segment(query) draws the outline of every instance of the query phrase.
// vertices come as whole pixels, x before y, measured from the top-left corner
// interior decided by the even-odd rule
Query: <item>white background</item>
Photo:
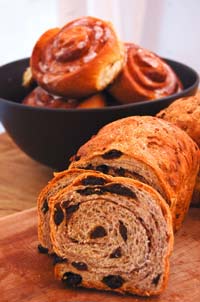
[[[121,39],[125,41],[132,41],[155,52],[161,56],[167,57],[187,64],[194,68],[200,73],[200,0],[17,0],[0,0],[0,65],[14,60],[23,58],[31,55],[31,51],[38,37],[46,30],[50,28],[63,25],[70,20],[79,16],[88,15],[99,17],[113,22],[116,29]]]

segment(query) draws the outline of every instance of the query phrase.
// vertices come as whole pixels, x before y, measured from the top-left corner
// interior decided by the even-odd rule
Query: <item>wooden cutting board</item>
[[[37,253],[37,219],[36,208],[14,214],[0,219],[0,301],[3,302],[56,302],[62,302],[66,301],[79,302],[85,301],[90,302],[98,302],[102,301],[109,302],[114,301],[119,302],[126,301],[139,302],[143,301],[182,302],[200,302],[200,209],[191,209],[183,226],[179,232],[175,235],[175,245],[173,254],[171,258],[171,267],[168,287],[160,297],[142,298],[129,295],[124,296],[112,293],[83,289],[66,289],[61,282],[54,280],[52,260],[49,256]]]
[[[20,150],[6,133],[0,134],[0,217],[20,211],[34,207],[36,204],[36,198],[42,187],[46,184],[48,180],[52,178],[52,170],[49,168],[44,166],[33,160]]]

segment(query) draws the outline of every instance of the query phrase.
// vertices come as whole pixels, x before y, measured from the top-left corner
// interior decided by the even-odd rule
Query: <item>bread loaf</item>
[[[73,158],[70,168],[92,169],[116,176],[123,176],[136,179],[151,186],[159,192],[166,201],[171,210],[173,221],[174,229],[178,230],[187,212],[191,199],[199,164],[198,155],[198,147],[188,135],[179,128],[172,124],[155,117],[147,116],[134,116],[115,121],[103,127],[99,132],[81,147]]]
[[[157,117],[161,118],[174,124],[179,127],[187,133],[197,144],[200,148],[200,91],[196,95],[187,97],[181,98],[175,101],[165,109],[160,111],[157,115]],[[200,206],[200,171],[197,177],[195,186],[192,198],[192,205],[196,206]]]

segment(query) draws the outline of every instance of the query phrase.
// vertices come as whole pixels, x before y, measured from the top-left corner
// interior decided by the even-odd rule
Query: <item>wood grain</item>
[[[37,220],[36,209],[32,209],[26,211],[5,217],[0,219],[0,298],[1,302],[40,302],[62,302],[66,301],[81,302],[109,302],[113,301],[120,302],[124,301],[137,302],[157,301],[162,302],[200,302],[200,209],[191,209],[182,228],[175,236],[175,246],[173,254],[171,258],[171,266],[169,282],[168,286],[164,293],[158,297],[145,298],[141,298],[129,295],[124,296],[106,292],[102,292],[94,290],[78,289],[66,289],[61,282],[54,280],[52,260],[49,256],[37,253]]]
[[[0,135],[0,216],[3,216],[30,208],[36,205],[36,199],[38,194],[41,189],[47,182],[52,176],[52,170],[38,163],[30,158],[21,151],[13,142],[6,133]]]

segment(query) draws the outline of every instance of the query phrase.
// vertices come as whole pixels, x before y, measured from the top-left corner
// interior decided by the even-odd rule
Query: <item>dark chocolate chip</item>
[[[119,231],[121,236],[126,243],[127,240],[127,229],[125,225],[124,225],[122,221],[119,221]]]
[[[61,207],[60,208],[60,204],[56,204],[54,207],[54,221],[57,226],[58,224],[59,226],[60,222],[61,224],[64,218],[64,214]]]
[[[110,192],[111,193],[115,193],[119,195],[125,196],[133,198],[136,198],[136,194],[130,189],[120,184],[117,183],[115,184],[106,185],[108,186],[104,187],[104,191]]]
[[[82,180],[82,184],[85,185],[103,185],[107,182],[106,181],[104,178],[100,177],[91,176],[87,176],[86,178]]]
[[[152,284],[153,284],[157,286],[159,282],[160,278],[162,274],[158,274],[154,279],[153,277]]]
[[[107,233],[104,227],[100,226],[98,226],[93,229],[95,230],[92,230],[90,235],[91,239],[94,239],[103,237],[107,235]]]
[[[121,167],[119,168],[114,169],[114,171],[117,175],[122,176],[126,175],[125,174],[125,169]]]
[[[105,174],[108,174],[109,170],[109,166],[102,164],[103,165],[98,165],[96,168],[96,170]]]
[[[102,188],[98,187],[85,187],[87,188],[77,190],[77,194],[78,193],[81,195],[86,195],[84,196],[95,194],[100,195],[104,194],[104,192]]]
[[[49,208],[48,203],[46,198],[45,201],[43,203],[41,210],[43,213],[44,214],[46,214],[48,212]]]
[[[125,281],[124,280],[120,275],[107,275],[109,276],[105,276],[102,280],[102,282],[106,284],[106,285],[112,289],[116,289],[121,287]]]
[[[110,258],[120,258],[122,254],[121,251],[121,247],[116,248],[110,255]]]
[[[62,280],[66,285],[74,287],[78,286],[82,281],[82,276],[78,274],[76,274],[72,272],[67,272],[65,273],[64,274]]]
[[[115,149],[111,149],[113,150],[110,150],[102,155],[102,158],[105,159],[115,159],[121,157],[123,153],[120,151]]]
[[[63,258],[55,254],[53,256],[53,265],[56,265],[58,263],[63,263],[69,261],[65,258]]]
[[[40,244],[38,246],[38,252],[43,254],[47,254],[48,252],[48,248],[44,247]]]
[[[73,205],[72,205],[66,208],[67,219],[68,218],[69,219],[74,212],[78,210],[80,204],[78,203]]]
[[[86,271],[88,268],[87,264],[83,262],[73,262],[71,263],[73,267],[74,266],[77,270],[83,271]]]

